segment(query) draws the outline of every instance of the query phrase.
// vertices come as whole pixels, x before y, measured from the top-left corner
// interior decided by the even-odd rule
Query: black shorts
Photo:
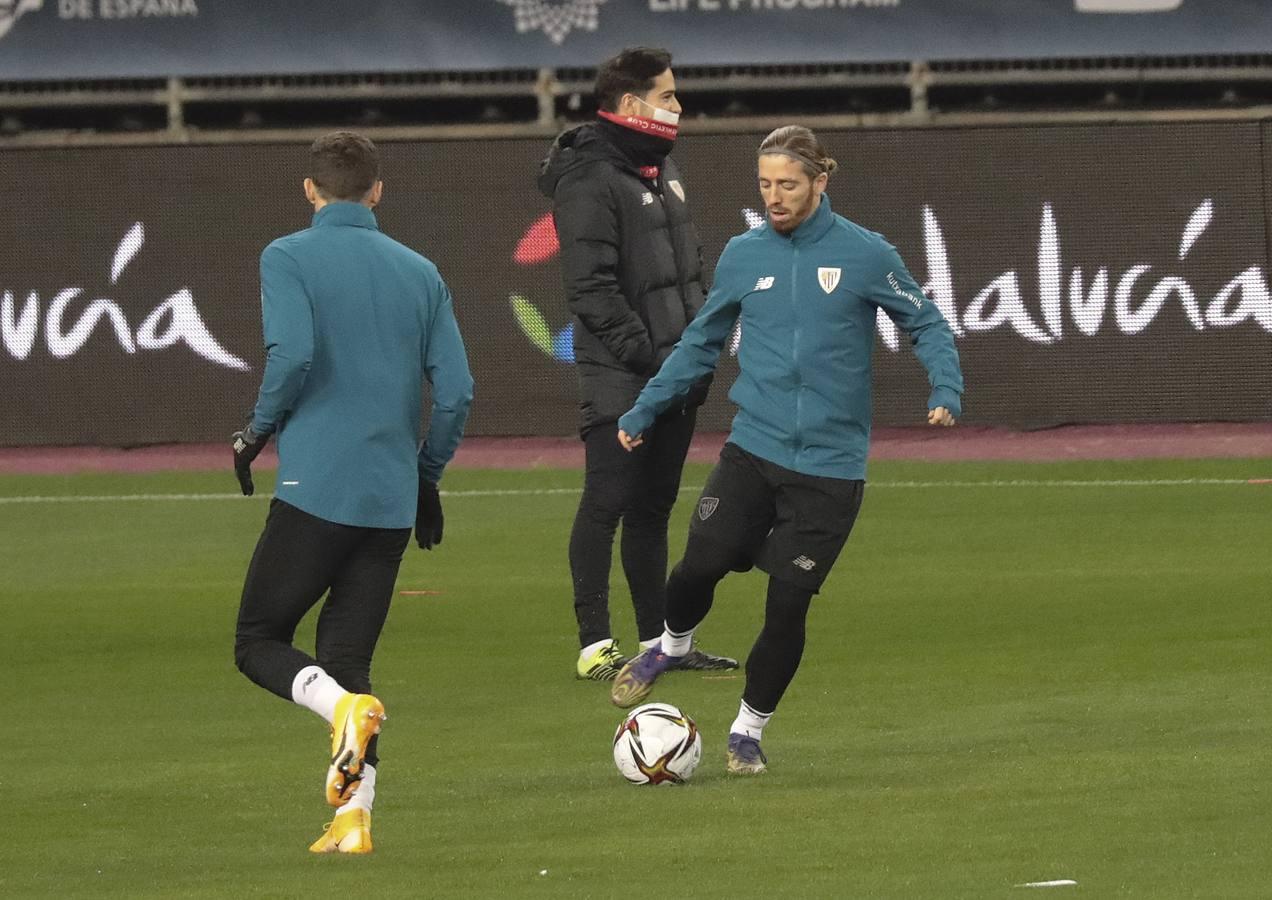
[[[789,470],[748,452],[731,443],[726,443],[695,507],[690,526],[689,544],[705,539],[726,552],[734,571],[746,571],[755,566],[772,576],[817,593],[850,535],[863,499],[864,481],[812,476]]]

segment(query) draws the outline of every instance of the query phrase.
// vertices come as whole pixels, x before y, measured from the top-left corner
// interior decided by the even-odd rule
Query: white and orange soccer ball
[[[676,707],[665,703],[647,703],[632,710],[618,727],[613,740],[613,757],[619,771],[630,783],[655,785],[683,783],[691,777],[701,759],[702,741],[695,722]]]

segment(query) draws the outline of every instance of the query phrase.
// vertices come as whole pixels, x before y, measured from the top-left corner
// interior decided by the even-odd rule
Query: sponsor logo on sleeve
[[[922,309],[922,300],[911,292],[904,289],[901,285],[893,272],[889,272],[886,277],[889,285],[896,294],[909,302],[918,309]]]

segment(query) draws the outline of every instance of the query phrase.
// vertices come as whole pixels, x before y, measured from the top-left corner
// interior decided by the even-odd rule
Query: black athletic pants
[[[684,556],[672,572],[668,584],[667,627],[674,633],[688,633],[703,620],[712,606],[715,587],[729,571],[745,571],[755,566],[769,574],[764,625],[747,660],[743,700],[758,713],[773,713],[796,672],[805,646],[806,620],[812,596],[818,592],[849,536],[862,503],[865,482],[811,476],[788,470],[727,442],[695,508]]]
[[[611,637],[608,597],[613,545],[616,529],[622,521],[621,556],[624,573],[632,596],[639,640],[652,640],[662,634],[666,589],[668,519],[678,495],[683,464],[693,435],[697,408],[661,415],[644,435],[644,443],[629,453],[617,441],[617,424],[609,423],[592,427],[584,436],[586,466],[583,493],[571,533],[569,554],[580,648]]]
[[[291,702],[294,676],[306,666],[319,665],[346,690],[355,693],[371,693],[370,661],[388,612],[402,555],[410,535],[410,529],[380,529],[341,525],[318,518],[275,498],[247,572],[237,623],[234,659],[239,669],[255,683]],[[291,645],[299,622],[326,593],[327,597],[318,617],[314,658]],[[367,762],[373,765],[378,761],[374,738],[367,751]]]

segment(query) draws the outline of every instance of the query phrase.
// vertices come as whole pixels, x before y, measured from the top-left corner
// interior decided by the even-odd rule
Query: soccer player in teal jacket
[[[613,683],[612,701],[626,708],[646,698],[658,676],[674,663],[711,607],[714,588],[728,571],[757,567],[770,574],[764,626],[748,659],[742,705],[729,735],[728,771],[755,775],[767,766],[758,740],[798,667],[803,652],[807,611],[848,538],[862,500],[871,421],[871,365],[877,310],[882,309],[909,337],[930,381],[928,423],[949,426],[961,412],[962,376],[951,330],[937,307],[926,297],[886,239],[834,213],[824,191],[835,164],[809,129],[789,125],[770,134],[759,147],[759,186],[768,214],[767,224],[731,239],[720,259],[708,300],[668,359],[619,422],[619,442],[633,448],[654,419],[714,366],[736,323],[741,322],[740,373],[728,396],[739,408],[728,440],[695,508],[684,558],[669,576],[666,622],[661,643],[630,662]]]
[[[443,520],[437,484],[460,441],[474,387],[448,289],[430,261],[380,232],[372,209],[381,197],[376,148],[363,136],[339,131],[314,142],[305,193],[315,209],[312,227],[272,242],[261,256],[263,328],[268,357],[251,423],[234,437],[235,467],[243,494],[254,493],[250,464],[272,434],[278,434],[279,466],[275,496],[246,577],[237,626],[235,655],[238,668],[258,685],[321,714],[333,727],[332,758],[326,782],[326,800],[338,809],[333,823],[310,849],[316,852],[370,853],[370,812],[375,793],[378,735],[385,707],[371,692],[370,659],[386,618],[401,558],[414,523],[418,544],[427,550],[442,542]],[[313,657],[292,646],[295,627],[324,594]],[[432,383],[432,417],[426,442],[419,444],[423,380]]]

